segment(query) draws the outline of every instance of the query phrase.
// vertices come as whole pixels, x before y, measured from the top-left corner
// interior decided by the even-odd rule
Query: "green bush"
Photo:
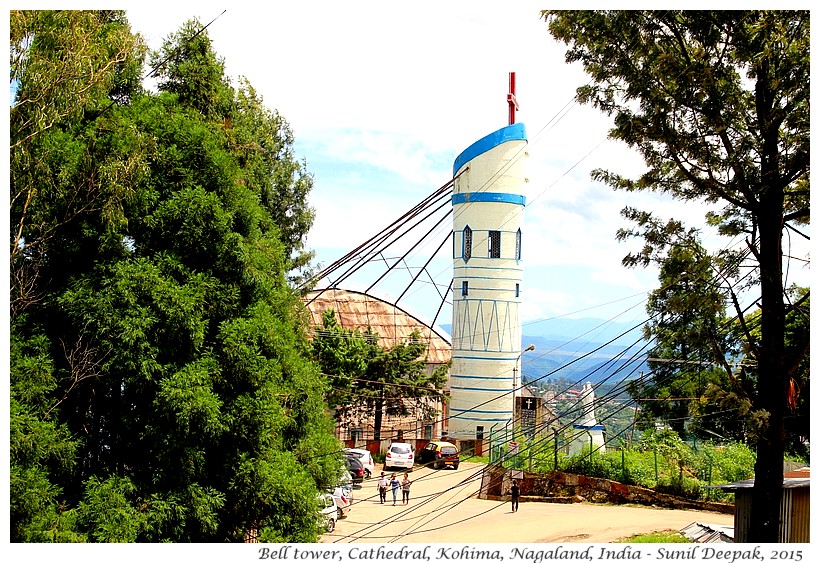
[[[601,453],[581,452],[571,457],[559,452],[559,470],[617,481],[625,484],[641,486],[693,500],[731,500],[734,495],[708,487],[747,479],[753,475],[756,454],[743,443],[732,443],[721,446],[703,442],[695,449],[681,440],[674,432],[663,431],[655,433],[647,433],[634,447]],[[554,455],[551,448],[546,448],[533,456],[530,470],[545,473],[554,470]],[[514,460],[507,460],[506,466],[512,467]]]
[[[714,500],[731,501],[734,495],[709,487],[749,479],[754,473],[755,453],[743,443],[714,444],[709,442],[687,444],[673,430],[646,431],[633,446],[608,451],[580,452],[572,456],[567,455],[567,442],[559,437],[558,454],[558,470],[621,482],[628,485],[636,485],[695,500]],[[555,443],[550,437],[540,441],[524,444],[517,456],[506,456],[506,446],[497,444],[500,465],[506,468],[520,468],[539,473],[548,473],[555,470]]]

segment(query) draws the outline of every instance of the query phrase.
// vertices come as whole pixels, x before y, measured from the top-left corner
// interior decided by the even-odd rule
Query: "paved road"
[[[638,533],[666,530],[679,530],[693,522],[732,525],[732,515],[701,511],[675,510],[629,506],[598,505],[589,503],[565,504],[522,502],[517,512],[511,512],[509,503],[477,499],[482,464],[462,462],[458,470],[446,469],[436,471],[416,468],[410,475],[412,482],[410,504],[402,506],[399,492],[397,505],[393,506],[390,491],[387,504],[379,504],[375,477],[354,491],[354,503],[347,517],[339,521],[335,531],[322,537],[321,542],[432,543],[606,543]]]

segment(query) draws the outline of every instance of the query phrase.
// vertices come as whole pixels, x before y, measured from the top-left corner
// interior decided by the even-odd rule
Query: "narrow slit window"
[[[520,285],[521,284],[517,283],[515,285],[515,296],[516,298],[520,297]]]
[[[516,260],[521,260],[522,233],[520,227],[516,233],[516,243],[515,252]]]
[[[501,258],[501,231],[489,231],[489,258]]]
[[[469,261],[471,257],[472,243],[472,231],[469,226],[465,226],[463,233],[463,241],[462,256],[465,262]]]
[[[464,280],[466,281],[462,281],[462,296],[467,296],[468,294],[468,281]]]

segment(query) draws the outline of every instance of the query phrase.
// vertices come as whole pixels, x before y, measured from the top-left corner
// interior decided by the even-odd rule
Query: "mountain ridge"
[[[646,352],[639,352],[644,343],[640,329],[643,323],[636,325],[592,318],[571,319],[561,318],[529,322],[522,326],[522,350],[533,344],[535,350],[523,352],[521,358],[521,374],[524,382],[543,381],[554,378],[562,378],[575,381],[580,385],[587,381],[596,384],[604,381],[615,382],[636,377],[649,369],[645,362]],[[451,325],[438,325],[451,335]]]

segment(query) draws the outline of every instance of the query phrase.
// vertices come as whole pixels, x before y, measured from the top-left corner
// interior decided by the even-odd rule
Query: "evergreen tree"
[[[293,149],[293,135],[287,122],[280,114],[265,107],[261,97],[246,79],[240,79],[240,88],[235,92],[224,75],[224,64],[212,50],[210,40],[206,33],[198,33],[203,25],[195,19],[184,24],[179,31],[166,39],[161,49],[152,55],[160,90],[176,94],[180,104],[194,109],[214,122],[220,123],[227,138],[228,147],[240,167],[239,181],[253,192],[278,229],[288,262],[286,266],[293,284],[297,285],[313,276],[313,268],[310,263],[315,254],[303,248],[305,237],[313,223],[314,211],[308,206],[307,197],[313,186],[313,177],[307,172],[305,163],[296,159]]]
[[[120,14],[104,12],[25,12],[16,15],[11,48],[26,51],[13,73],[19,82],[17,104],[12,108],[11,233],[13,295],[25,296],[12,311],[11,362],[12,540],[17,541],[243,541],[252,530],[265,542],[311,542],[317,537],[315,494],[337,480],[341,464],[324,396],[328,384],[311,358],[302,318],[303,306],[287,282],[292,241],[283,245],[277,219],[260,199],[262,165],[244,166],[236,137],[264,145],[287,126],[255,138],[269,123],[256,124],[226,80],[205,33],[191,33],[197,24],[188,22],[166,47],[173,54],[159,94],[144,93],[132,80],[145,52]],[[104,81],[80,74],[60,91],[61,100],[48,99],[49,82],[33,70],[32,61],[51,61],[55,78],[74,67],[59,57],[80,28],[97,60],[93,63],[113,75]],[[31,133],[32,109],[22,101],[39,99],[51,107],[40,111],[54,120]],[[28,293],[14,287],[15,272],[30,271]],[[278,155],[289,160],[291,138],[282,136]],[[230,116],[241,114],[247,123],[231,132]],[[274,177],[278,161],[271,155],[266,164]]]
[[[651,374],[628,383],[628,389],[640,406],[636,420],[644,428],[653,428],[658,418],[685,439],[690,433],[703,439],[743,440],[748,436],[746,423],[751,392],[748,379],[732,358],[739,359],[739,345],[733,334],[731,321],[726,316],[726,306],[716,271],[722,269],[697,241],[694,233],[680,233],[681,242],[671,247],[660,264],[660,288],[650,293],[647,306],[650,319],[645,328],[645,337],[656,344],[648,351]],[[712,408],[704,405],[707,391],[712,392],[714,387],[740,399],[732,408]]]
[[[703,202],[716,206],[706,217],[724,235],[745,237],[759,295],[760,337],[758,341],[744,328],[747,351],[758,367],[753,408],[759,423],[750,535],[763,543],[778,541],[785,443],[785,421],[790,395],[790,376],[803,359],[802,351],[793,356],[786,346],[783,265],[784,230],[810,221],[809,163],[810,19],[808,11],[544,11],[552,35],[570,46],[566,62],[581,62],[592,81],[578,89],[578,98],[615,117],[610,136],[640,151],[649,169],[635,180],[608,171],[596,171],[592,176],[618,189],[659,191],[688,202]],[[655,256],[661,257],[672,239],[645,237],[645,249],[626,263],[645,264]],[[745,316],[734,293],[743,290],[743,278],[727,276],[726,292],[739,320]],[[643,226],[651,215],[627,208],[625,216]]]

